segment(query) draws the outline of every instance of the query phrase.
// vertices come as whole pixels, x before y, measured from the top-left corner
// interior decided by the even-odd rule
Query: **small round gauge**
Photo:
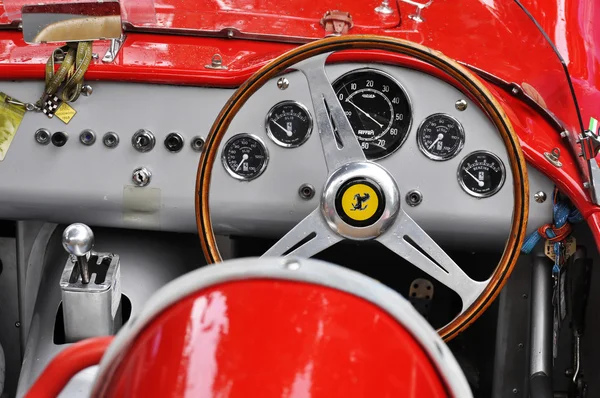
[[[258,137],[248,134],[237,134],[226,142],[222,154],[222,163],[228,173],[234,178],[247,181],[255,179],[262,174],[266,167],[268,162],[268,153],[264,144]]]
[[[265,123],[267,134],[277,145],[284,147],[291,148],[298,147],[308,140],[312,131],[312,118],[307,108],[302,104],[295,101],[284,101],[277,104],[271,108],[266,117]]]
[[[365,154],[368,159],[378,159],[388,156],[399,148],[404,142],[408,135],[412,119],[410,102],[406,93],[399,83],[387,73],[373,69],[368,68],[352,71],[338,78],[333,84],[334,90],[357,137]]]
[[[480,198],[490,197],[499,191],[503,186],[505,179],[505,167],[500,158],[496,155],[490,152],[484,151],[475,151],[466,156],[461,162],[458,169],[458,180],[460,185],[469,195]]]
[[[419,149],[428,157],[433,160],[440,161],[451,159],[457,155],[463,147],[465,137],[463,128],[459,121],[449,115],[443,114],[434,114],[427,117],[420,125],[417,132],[417,141]]]

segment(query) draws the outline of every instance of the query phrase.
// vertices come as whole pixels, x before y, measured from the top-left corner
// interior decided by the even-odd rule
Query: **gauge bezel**
[[[277,103],[270,109],[265,118],[265,127],[267,135],[274,143],[281,147],[288,148],[295,148],[300,146],[304,144],[310,137],[312,133],[313,127],[313,119],[308,107],[301,103],[297,101],[293,100],[286,100]],[[308,131],[303,139],[297,143],[293,144],[288,144],[277,139],[271,130],[269,121],[275,110],[279,107],[286,105],[295,105],[302,109],[308,116],[309,125],[308,126]]]
[[[227,173],[232,177],[237,180],[244,181],[251,181],[257,178],[262,175],[266,168],[269,161],[269,153],[267,147],[262,139],[257,136],[253,134],[245,133],[238,133],[228,139],[223,147],[221,154],[221,160],[224,167]],[[227,162],[227,153],[226,149],[233,141],[244,137],[252,139],[258,142],[262,147],[264,151],[265,155],[265,160],[262,166],[256,175],[251,177],[248,177],[237,174],[234,170],[232,170]]]
[[[364,68],[354,69],[344,73],[335,79],[331,85],[337,98],[337,93],[335,89],[335,86],[338,81],[345,78],[350,75],[358,73],[369,72],[381,75],[389,79],[397,85],[403,93],[408,103],[408,112],[410,117],[406,133],[395,149],[379,157],[367,158],[371,161],[377,161],[388,157],[396,152],[403,146],[411,132],[414,118],[413,109],[413,104],[411,98],[405,88],[394,76],[387,72],[382,70],[370,67],[362,67]],[[353,132],[359,143],[361,142],[355,132],[353,126]],[[340,102],[340,106],[343,108]]]
[[[460,153],[464,146],[465,142],[465,135],[464,128],[458,119],[448,114],[444,113],[436,113],[428,116],[420,123],[416,133],[417,144],[421,152],[427,157],[432,160],[437,161],[446,161],[451,159],[455,157]],[[454,152],[446,156],[435,155],[429,152],[427,148],[423,144],[421,138],[420,140],[422,128],[426,122],[432,118],[442,116],[453,120],[457,124],[459,131],[460,141],[459,145]]]
[[[506,178],[506,169],[503,162],[499,156],[489,151],[485,150],[476,150],[466,155],[460,162],[457,171],[457,177],[459,184],[464,191],[471,196],[478,198],[487,198],[492,196],[499,192],[503,186],[505,182]],[[498,163],[500,167],[502,175],[502,179],[496,188],[488,192],[484,193],[478,193],[470,190],[466,185],[461,175],[461,170],[465,161],[470,157],[478,154],[484,154],[490,156],[495,159]]]

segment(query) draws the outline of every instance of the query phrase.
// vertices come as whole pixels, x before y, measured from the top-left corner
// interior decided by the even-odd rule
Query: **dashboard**
[[[219,111],[234,91],[230,89],[108,82],[90,82],[94,92],[72,104],[77,113],[68,124],[41,114],[27,113],[0,167],[0,219],[38,219],[64,223],[80,221],[91,225],[187,232],[196,231],[194,204],[195,179],[202,143]],[[455,88],[437,78],[415,70],[390,65],[353,63],[327,65],[326,71],[367,158],[381,164],[395,177],[401,193],[403,209],[440,243],[460,247],[502,247],[507,237],[513,208],[512,177],[504,145],[492,123],[475,104]],[[234,119],[220,147],[211,182],[210,203],[215,233],[226,235],[280,237],[316,208],[327,173],[306,80],[303,73],[292,71],[269,82],[245,103]],[[551,199],[539,204],[533,200],[534,193],[543,192],[549,197],[553,191],[553,183],[532,167],[528,167],[531,199],[528,232],[552,220]],[[40,81],[1,82],[0,91],[27,102],[38,98],[44,85]]]

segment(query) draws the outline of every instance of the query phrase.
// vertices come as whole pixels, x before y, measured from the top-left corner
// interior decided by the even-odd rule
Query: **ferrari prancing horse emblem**
[[[363,203],[367,202],[371,196],[367,193],[362,194],[364,195],[358,194],[354,195],[354,198],[356,202],[352,204],[352,209],[349,209],[352,211],[361,210],[361,211],[366,209],[369,206]]]

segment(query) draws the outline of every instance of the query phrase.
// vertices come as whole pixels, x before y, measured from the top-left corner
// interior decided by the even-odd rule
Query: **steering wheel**
[[[320,205],[267,251],[264,256],[286,256],[309,257],[344,239],[356,241],[375,240],[457,293],[462,301],[462,310],[453,320],[438,331],[443,339],[450,340],[473,323],[494,300],[509,277],[516,262],[525,235],[528,211],[528,182],[525,163],[517,137],[506,115],[494,97],[468,70],[435,50],[414,43],[392,38],[366,35],[332,37],[313,42],[296,48],[271,61],[252,76],[237,90],[221,110],[207,138],[204,151],[199,162],[196,186],[196,218],[203,251],[208,263],[222,261],[216,242],[209,205],[209,192],[212,171],[220,144],[233,118],[252,95],[272,78],[290,68],[301,71],[305,76],[310,90],[317,130],[320,138],[328,174],[320,201]],[[461,84],[463,91],[472,97],[495,125],[506,147],[514,182],[513,188],[514,206],[511,228],[503,253],[491,277],[483,282],[471,279],[401,207],[401,194],[394,178],[385,168],[366,159],[350,124],[325,72],[325,61],[331,53],[347,49],[380,50],[412,57],[437,67]],[[365,194],[369,194],[369,208],[362,212],[353,211]]]

